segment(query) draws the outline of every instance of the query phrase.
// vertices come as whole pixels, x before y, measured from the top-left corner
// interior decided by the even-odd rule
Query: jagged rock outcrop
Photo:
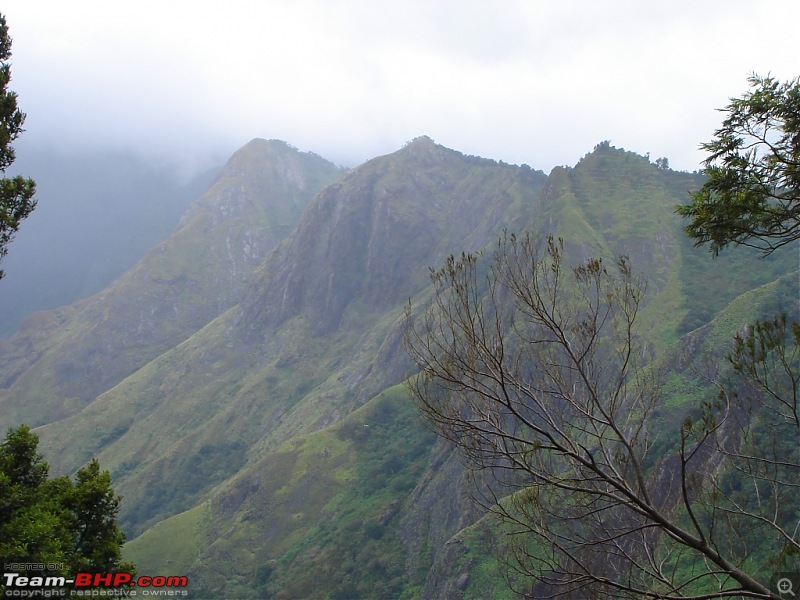
[[[306,309],[315,332],[324,333],[337,329],[347,309],[357,299],[359,310],[378,315],[418,292],[428,283],[426,267],[440,264],[448,254],[481,249],[517,216],[513,212],[533,208],[546,177],[541,173],[463,155],[433,143],[430,139],[422,136],[394,154],[370,160],[321,192],[309,207],[296,232],[281,245],[254,282],[243,304],[243,322],[256,334],[267,327],[276,325]]]

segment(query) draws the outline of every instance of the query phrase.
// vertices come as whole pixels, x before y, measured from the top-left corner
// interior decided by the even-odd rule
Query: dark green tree
[[[11,79],[10,62],[12,41],[4,15],[0,14],[0,172],[5,172],[15,159],[15,153],[11,144],[23,131],[22,126],[25,120],[25,114],[20,111],[17,104],[17,94],[7,88]],[[28,216],[37,204],[33,197],[35,192],[35,184],[33,180],[19,176],[0,179],[0,263],[7,252],[7,248],[22,221]],[[0,279],[4,271],[0,270]]]
[[[18,563],[33,563],[42,565],[41,569],[26,570],[27,576],[71,576],[80,571],[89,572],[123,571],[133,573],[133,565],[121,562],[121,548],[126,538],[116,522],[120,498],[113,493],[109,472],[101,470],[96,459],[77,472],[75,482],[64,476],[48,479],[49,466],[38,451],[38,436],[23,425],[15,429],[9,429],[5,440],[0,446],[0,560],[3,564]]]
[[[704,162],[707,180],[700,190],[691,194],[691,203],[677,207],[677,213],[690,220],[685,230],[698,246],[708,243],[715,256],[730,243],[754,247],[767,254],[800,238],[800,79],[782,83],[771,77],[754,75],[749,78],[751,90],[721,110],[727,115],[712,141],[700,147],[711,154]]]
[[[125,540],[125,535],[119,528],[116,521],[121,498],[115,494],[111,484],[110,472],[101,470],[98,460],[94,459],[77,473],[75,483],[65,501],[70,513],[70,521],[74,542],[70,562],[74,570],[97,570],[106,572],[118,569],[121,557],[121,548]]]

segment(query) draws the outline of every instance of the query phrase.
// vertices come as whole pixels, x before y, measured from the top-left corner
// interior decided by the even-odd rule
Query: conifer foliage
[[[12,41],[4,14],[0,14],[0,172],[4,173],[15,160],[15,153],[11,143],[23,132],[22,128],[26,115],[19,110],[16,93],[8,89],[11,78],[10,62]],[[8,251],[7,247],[18,229],[20,224],[31,212],[35,208],[36,202],[33,197],[35,192],[35,184],[33,180],[18,175],[10,178],[0,178],[0,262]],[[0,269],[0,279],[4,276]]]
[[[25,576],[72,576],[78,572],[133,572],[133,565],[121,562],[121,548],[126,538],[116,522],[120,499],[112,490],[109,471],[101,471],[98,461],[94,460],[77,472],[74,481],[65,476],[48,479],[49,466],[38,452],[38,436],[24,425],[9,430],[0,448],[0,560],[4,565],[27,564]]]
[[[800,79],[783,83],[773,78],[754,75],[749,80],[751,90],[730,103],[723,111],[727,115],[712,141],[701,146],[710,156],[704,161],[707,180],[700,190],[692,194],[691,203],[677,208],[678,213],[689,220],[685,231],[699,246],[708,243],[714,256],[730,243],[756,247],[767,255],[784,245],[800,239],[800,108]]]

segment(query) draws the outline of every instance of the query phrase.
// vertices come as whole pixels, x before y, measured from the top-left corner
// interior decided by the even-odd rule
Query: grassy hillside
[[[422,584],[407,577],[405,548],[397,533],[397,516],[424,471],[435,436],[420,425],[419,417],[402,385],[386,390],[347,417],[319,432],[295,437],[239,473],[207,502],[156,525],[125,547],[125,556],[150,574],[180,567],[192,574],[198,588],[218,596],[295,598],[324,597],[401,597]]]

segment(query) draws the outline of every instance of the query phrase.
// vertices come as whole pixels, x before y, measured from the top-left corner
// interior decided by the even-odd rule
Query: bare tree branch
[[[796,426],[797,356],[780,347],[778,334],[765,352],[735,352],[730,361],[763,392],[748,412],[730,387],[715,381],[720,396],[682,424],[673,455],[652,456],[656,412],[664,401],[658,368],[641,362],[644,354],[636,322],[647,286],[623,257],[610,269],[598,258],[573,268],[566,267],[562,242],[504,235],[488,268],[482,256],[451,257],[440,271],[433,271],[434,296],[431,307],[419,317],[408,307],[406,347],[421,372],[407,382],[422,414],[460,451],[475,472],[490,472],[495,481],[484,504],[503,521],[512,569],[531,578],[536,597],[772,598],[767,573],[752,571],[754,556],[782,561],[797,547],[796,501],[785,511],[786,502],[797,499],[798,462],[781,448],[756,443],[763,418],[780,414],[786,427]],[[768,548],[769,543],[780,543],[783,549]],[[775,378],[779,367],[789,374]]]

